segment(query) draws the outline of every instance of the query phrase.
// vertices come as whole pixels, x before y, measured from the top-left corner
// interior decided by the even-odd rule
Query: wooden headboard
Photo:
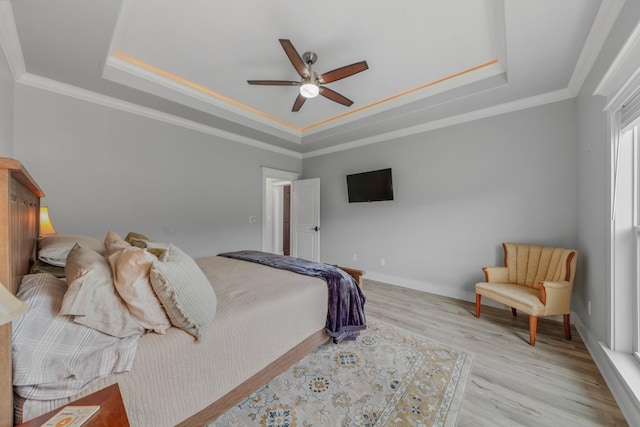
[[[44,194],[27,171],[19,161],[12,159],[0,157],[0,282],[15,294],[23,276],[28,273],[30,265],[35,258],[37,240],[39,233],[39,214],[40,200]],[[0,326],[0,427],[9,427],[13,425],[13,397],[11,351],[11,331],[10,324]]]

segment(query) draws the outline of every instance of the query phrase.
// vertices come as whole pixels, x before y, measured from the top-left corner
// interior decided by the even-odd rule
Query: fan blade
[[[271,80],[247,80],[248,85],[249,84],[256,85],[265,85],[286,86],[291,86],[300,85],[300,82],[294,81]]]
[[[318,79],[321,84],[325,84],[345,78],[360,72],[368,69],[368,65],[366,61],[363,61],[341,67],[323,74],[318,77]]]
[[[292,112],[298,112],[305,102],[307,98],[300,94],[299,93],[294,103],[292,110]]]
[[[346,106],[350,106],[354,103],[352,101],[340,94],[328,88],[320,86],[319,94],[331,100]]]
[[[279,39],[279,43],[280,42],[286,54],[294,67],[300,76],[307,78],[309,77],[309,72],[305,64],[297,51],[289,39]]]

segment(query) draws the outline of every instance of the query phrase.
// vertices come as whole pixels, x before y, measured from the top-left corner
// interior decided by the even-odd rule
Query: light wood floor
[[[475,304],[376,282],[365,280],[363,288],[367,298],[365,309],[367,315],[420,334],[458,349],[474,353],[474,360],[458,422],[458,426],[536,426],[627,426],[626,422],[576,329],[572,327],[572,341],[565,340],[562,325],[552,320],[539,318],[536,346],[528,346],[528,316],[524,313],[513,318],[510,311],[483,305],[480,319],[475,317]]]

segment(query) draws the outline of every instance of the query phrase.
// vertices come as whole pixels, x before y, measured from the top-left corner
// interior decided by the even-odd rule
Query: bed
[[[162,334],[148,333],[138,338],[135,354],[129,370],[93,380],[72,396],[48,400],[16,398],[17,415],[24,421],[117,382],[132,426],[203,425],[217,417],[311,351],[329,339],[326,329],[329,309],[329,291],[325,280],[238,259],[215,256],[193,261],[215,292],[215,319],[206,329],[188,332],[175,326],[168,327]],[[0,243],[0,279],[15,295],[22,280],[43,283],[60,290],[67,287],[48,274],[26,275],[37,257],[38,215],[42,192],[23,166],[16,160],[0,158],[1,191],[0,224],[7,239]],[[3,368],[0,401],[0,426],[11,426],[14,401],[11,365],[11,330],[5,325],[0,331],[0,356]],[[13,372],[19,379],[21,370]],[[68,283],[70,290],[75,281]]]

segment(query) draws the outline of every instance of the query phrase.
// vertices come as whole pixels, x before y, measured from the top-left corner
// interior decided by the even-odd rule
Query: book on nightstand
[[[61,410],[44,424],[41,427],[80,427],[100,409],[100,406],[96,405],[91,405],[87,406],[67,406]]]

